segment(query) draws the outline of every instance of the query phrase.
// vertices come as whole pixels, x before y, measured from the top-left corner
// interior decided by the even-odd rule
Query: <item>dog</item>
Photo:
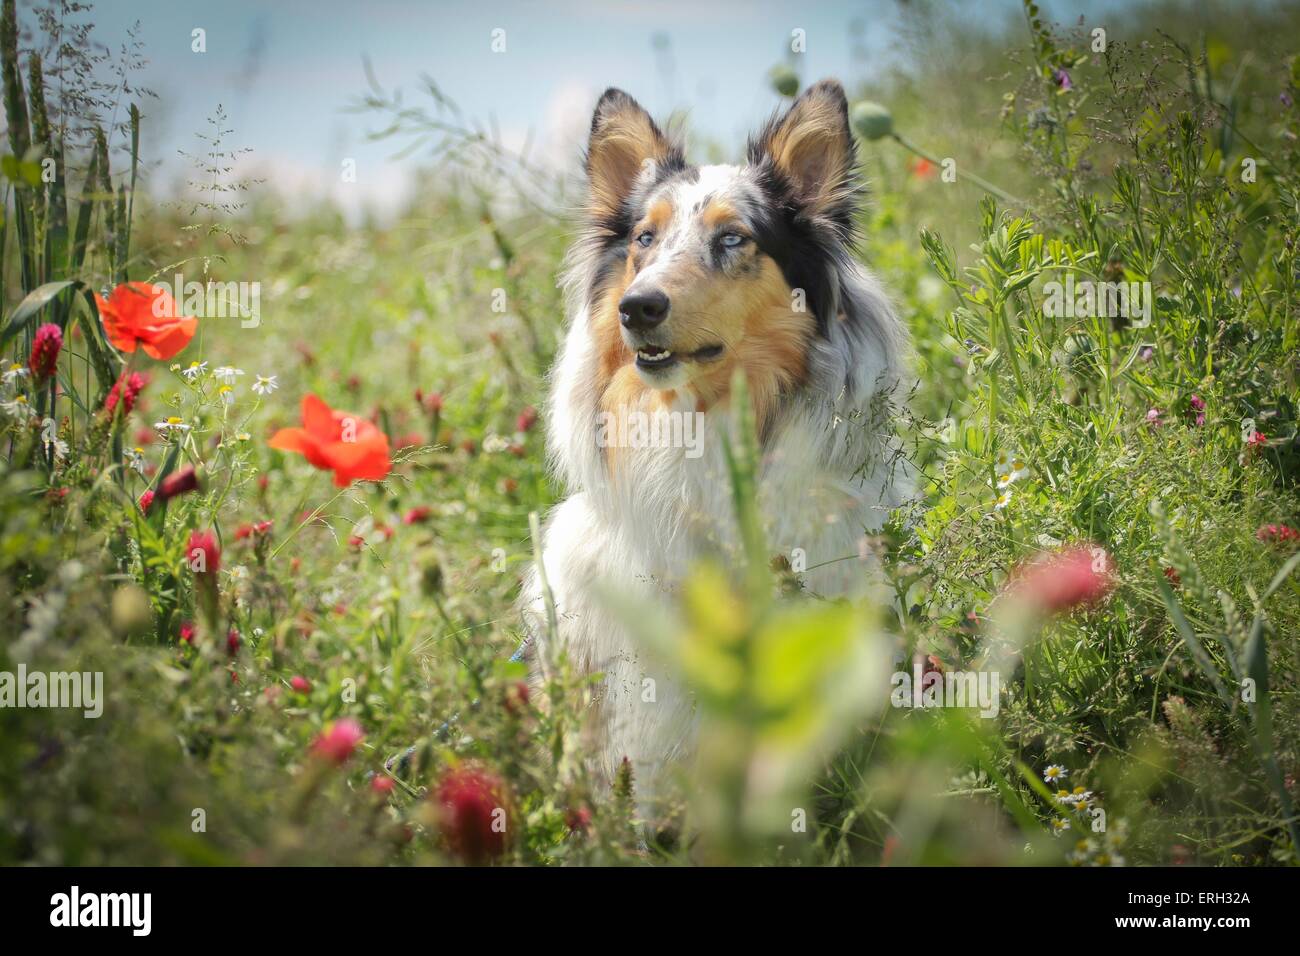
[[[901,387],[907,363],[909,340],[880,285],[852,256],[862,192],[844,90],[835,80],[814,85],[749,140],[745,165],[690,165],[677,138],[664,133],[632,96],[611,87],[595,107],[585,159],[588,193],[581,232],[570,251],[563,280],[569,325],[551,377],[547,421],[549,463],[568,493],[544,522],[541,552],[545,581],[533,570],[525,579],[521,602],[532,679],[538,683],[553,652],[549,630],[581,672],[604,675],[592,704],[591,757],[600,776],[611,782],[625,758],[631,762],[640,796],[658,791],[667,768],[682,766],[693,753],[694,723],[691,690],[658,670],[602,599],[600,585],[654,600],[670,595],[701,556],[722,553],[737,536],[724,450],[733,375],[744,374],[759,443],[758,497],[772,547],[800,557],[803,587],[822,596],[844,596],[864,589],[869,573],[859,556],[863,542],[910,493],[910,473],[883,409]]]

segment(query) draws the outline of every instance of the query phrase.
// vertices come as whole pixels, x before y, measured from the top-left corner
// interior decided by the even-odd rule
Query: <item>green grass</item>
[[[545,471],[541,423],[519,430],[520,412],[540,407],[564,309],[554,279],[570,225],[545,212],[434,186],[395,227],[347,227],[331,210],[301,219],[230,184],[194,211],[139,200],[121,153],[63,142],[27,122],[34,145],[9,144],[3,260],[5,359],[25,364],[37,324],[64,326],[59,395],[21,379],[3,393],[55,414],[69,453],[53,460],[36,431],[6,412],[0,468],[0,582],[10,623],[0,644],[0,669],[104,671],[104,717],[51,709],[0,708],[0,859],[7,863],[428,863],[455,860],[432,795],[458,765],[481,764],[501,779],[510,863],[1088,863],[1254,865],[1296,863],[1300,593],[1293,542],[1260,541],[1262,525],[1300,525],[1296,439],[1300,168],[1297,62],[1266,39],[1296,36],[1294,12],[1259,9],[1216,19],[1182,49],[1155,32],[1167,13],[1151,7],[1102,55],[1025,19],[936,67],[902,72],[856,95],[888,104],[899,134],[938,159],[956,156],[959,181],[949,184],[891,138],[861,144],[872,185],[862,256],[884,279],[915,338],[918,388],[898,423],[922,472],[921,497],[878,536],[891,592],[869,607],[773,596],[798,587],[797,575],[772,575],[750,486],[755,449],[739,442],[731,459],[747,574],[702,567],[672,615],[624,612],[665,623],[645,633],[700,689],[701,761],[681,790],[673,839],[637,831],[633,780],[606,791],[584,769],[581,719],[591,683],[560,663],[545,689],[519,701],[517,584],[534,558],[530,521],[560,495]],[[1078,543],[1108,551],[1117,587],[1100,606],[1021,624],[998,718],[889,708],[886,658],[932,655],[948,670],[979,667],[1011,628],[1000,595],[1013,568],[1040,552]],[[196,339],[171,362],[132,361],[151,376],[142,404],[125,420],[98,412],[124,358],[102,341],[93,301],[73,285],[20,305],[42,283],[76,280],[93,289],[180,272],[188,278],[262,282],[262,324],[202,318]],[[327,474],[266,446],[308,392],[376,421],[400,447],[390,479],[335,489]],[[1149,281],[1157,297],[1151,325],[1044,315],[1045,283],[1075,279]],[[205,615],[184,557],[191,529],[214,529],[223,549],[218,611]],[[134,502],[145,488],[186,463],[199,467],[202,488],[142,517]],[[355,718],[367,736],[341,768],[311,756],[312,742],[333,720]],[[193,426],[181,443],[142,446],[152,477],[125,467],[128,451],[168,415]],[[1093,795],[1088,812],[1063,810],[1042,777],[1055,764]],[[8,122],[36,114],[33,88],[6,52]],[[369,776],[413,742],[418,752],[389,795],[374,792]],[[1008,506],[995,508],[998,453],[1025,461]],[[226,404],[212,371],[223,364],[245,370]],[[963,172],[994,182],[1024,205],[990,200]],[[59,157],[58,188],[40,188],[40,158]],[[916,43],[942,46],[948,26],[925,20]],[[755,764],[778,769],[776,787],[754,787]],[[265,538],[236,538],[241,524],[273,521]],[[254,395],[253,377],[274,374],[278,390]],[[178,638],[187,621],[200,628],[193,647]]]

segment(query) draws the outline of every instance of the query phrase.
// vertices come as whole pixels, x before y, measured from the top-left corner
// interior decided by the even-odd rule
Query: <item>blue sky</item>
[[[545,3],[498,0],[282,0],[278,2],[175,0],[101,0],[94,13],[97,39],[115,49],[137,18],[149,65],[137,80],[160,95],[146,104],[145,158],[158,163],[150,187],[156,194],[171,190],[184,176],[177,150],[191,150],[217,103],[224,104],[238,144],[251,148],[244,172],[264,177],[282,191],[301,200],[330,197],[354,212],[363,206],[391,210],[403,194],[414,160],[391,161],[395,143],[365,143],[365,135],[378,121],[344,111],[366,85],[362,58],[369,57],[382,84],[415,94],[420,73],[429,73],[468,115],[494,120],[507,143],[520,144],[531,133],[547,158],[560,163],[578,155],[595,98],[605,86],[620,85],[660,118],[676,108],[690,109],[691,124],[734,146],[780,103],[764,79],[769,68],[784,57],[793,28],[806,30],[807,50],[797,61],[804,81],[834,75],[850,85],[898,55],[899,4],[890,0],[791,3],[774,0],[554,0]],[[1017,0],[972,0],[957,5],[979,22],[1018,11]],[[357,182],[343,184],[340,174],[344,158],[356,160]],[[656,34],[667,36],[671,70],[651,40]],[[191,51],[193,29],[206,30],[206,53]],[[506,52],[492,52],[492,30],[505,29]]]

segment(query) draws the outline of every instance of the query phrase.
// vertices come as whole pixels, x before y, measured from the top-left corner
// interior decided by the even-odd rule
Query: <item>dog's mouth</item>
[[[702,347],[690,352],[682,352],[655,346],[643,346],[636,349],[635,358],[637,368],[646,371],[657,371],[670,368],[683,361],[708,362],[715,361],[721,357],[724,351],[724,346],[719,344]]]

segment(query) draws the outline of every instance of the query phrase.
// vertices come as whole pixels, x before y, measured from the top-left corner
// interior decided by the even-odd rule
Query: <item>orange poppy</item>
[[[118,284],[107,300],[97,294],[95,298],[108,340],[122,352],[134,352],[138,346],[149,356],[158,360],[168,360],[184,349],[195,335],[198,318],[180,315],[175,301],[165,287],[142,282]]]
[[[334,471],[334,484],[342,488],[355,480],[377,480],[386,476],[391,469],[388,437],[370,421],[358,415],[332,409],[314,394],[303,396],[301,408],[303,427],[280,429],[269,441],[270,448],[302,454],[314,467]]]

